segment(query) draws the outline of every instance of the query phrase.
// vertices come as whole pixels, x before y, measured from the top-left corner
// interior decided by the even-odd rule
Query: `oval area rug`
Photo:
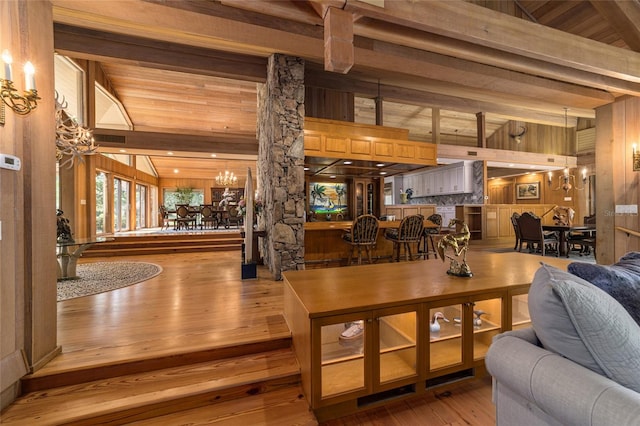
[[[95,262],[95,263],[77,264],[77,274],[80,278],[60,281],[57,282],[57,301],[61,301],[105,292],[129,286],[152,278],[162,272],[162,267],[155,264],[143,262]]]

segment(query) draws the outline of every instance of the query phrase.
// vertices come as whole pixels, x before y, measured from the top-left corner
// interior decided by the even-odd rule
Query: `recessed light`
[[[336,177],[336,175],[330,175],[331,180],[332,179],[335,179]]]
[[[128,152],[124,149],[120,149],[119,152],[123,153]]]
[[[172,156],[174,153],[170,151],[166,153],[168,154],[166,155]]]
[[[306,171],[310,170],[309,167],[304,167],[304,171]]]
[[[352,161],[347,160],[342,164],[348,165],[352,164]]]
[[[383,163],[379,163],[375,165],[378,167],[383,167],[386,165]]]
[[[514,167],[514,164],[509,164],[509,167]]]
[[[211,157],[215,157],[213,158],[217,157],[217,154],[211,154]]]
[[[175,174],[179,173],[179,170],[178,169],[174,169],[173,171]]]
[[[382,175],[386,175],[388,173],[384,171],[382,171],[378,174]]]

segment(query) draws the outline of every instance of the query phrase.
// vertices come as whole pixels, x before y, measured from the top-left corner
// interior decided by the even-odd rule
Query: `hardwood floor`
[[[210,367],[185,368],[190,371],[219,370],[221,365],[286,364],[297,366],[288,353],[291,335],[283,318],[282,281],[273,281],[265,267],[258,267],[258,279],[242,281],[240,277],[240,251],[225,251],[82,259],[82,263],[102,261],[128,260],[151,262],[163,267],[162,273],[148,281],[106,293],[58,302],[58,340],[63,352],[24,383],[26,389],[35,392],[29,399],[18,404],[27,407],[38,399],[37,390],[45,386],[37,381],[54,380],[54,386],[70,385],[63,376],[64,371],[89,376],[87,380],[106,379],[104,386],[115,386],[114,365],[125,365],[123,374],[169,367],[185,370],[181,365],[218,361]],[[301,395],[300,387],[289,371],[286,378],[274,378],[264,387],[274,389],[254,396],[255,388],[243,390],[250,398],[222,400],[215,404],[184,403],[178,413],[171,413],[156,404],[151,418],[137,416],[142,407],[135,408],[128,420],[116,419],[113,423],[172,424],[214,424],[276,425],[317,423]],[[491,387],[489,378],[472,382],[466,382],[429,392],[422,396],[327,422],[325,426],[350,425],[495,425],[494,407],[491,401]],[[191,387],[199,387],[198,374],[193,384],[172,370],[162,374]],[[503,243],[479,245],[479,249],[500,250],[513,245],[511,240]],[[260,345],[253,355],[245,355],[236,347]],[[140,386],[147,379],[129,375],[126,381]],[[10,410],[3,414],[2,423],[11,424]],[[120,399],[140,397],[121,390]],[[43,413],[68,408],[40,407]],[[77,385],[76,396],[91,387]],[[19,423],[15,424],[58,424],[49,422]],[[203,371],[201,381],[212,380]],[[222,360],[238,355],[238,360],[231,361]],[[237,366],[233,374],[243,375]],[[270,355],[258,355],[260,351],[267,351]]]

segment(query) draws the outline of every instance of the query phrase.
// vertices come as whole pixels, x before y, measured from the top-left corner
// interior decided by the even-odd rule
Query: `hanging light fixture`
[[[587,170],[585,167],[582,171],[582,175],[581,177],[582,183],[582,187],[578,187],[576,177],[570,173],[568,165],[567,165],[564,170],[563,174],[559,175],[558,180],[558,186],[552,190],[556,191],[559,190],[564,190],[568,194],[570,190],[574,188],[578,190],[583,190],[587,181]],[[564,107],[565,115],[565,146],[568,139],[568,115],[567,117],[568,108]],[[550,187],[552,184],[553,178],[553,174],[552,171],[548,172],[548,183]]]
[[[225,171],[224,176],[221,171],[219,174],[215,179],[218,186],[232,186],[236,184],[238,179],[236,175],[235,176],[233,172]]]

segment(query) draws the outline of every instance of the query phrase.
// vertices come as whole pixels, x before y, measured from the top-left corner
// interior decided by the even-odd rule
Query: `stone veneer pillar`
[[[265,264],[272,273],[275,279],[280,280],[282,271],[304,269],[304,215],[305,211],[304,146],[303,134],[304,124],[304,63],[303,59],[275,54],[269,58],[266,84],[260,87],[258,99],[258,137],[259,143],[258,166],[258,185],[259,197],[264,200],[264,208],[260,220],[260,228],[266,230],[266,238],[262,238],[262,251]]]

